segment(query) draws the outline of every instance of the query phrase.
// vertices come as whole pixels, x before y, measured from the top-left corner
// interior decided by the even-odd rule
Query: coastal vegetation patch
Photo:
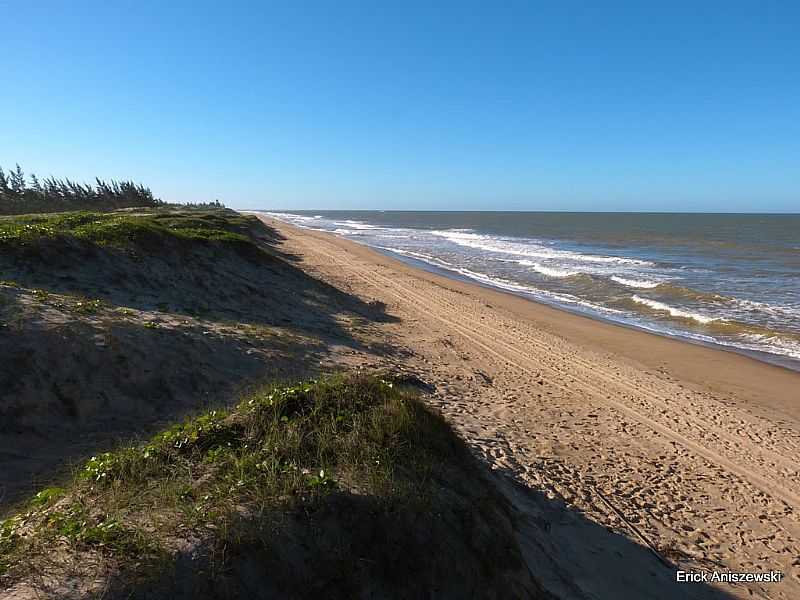
[[[60,214],[38,215],[28,215],[0,218],[0,247],[11,248],[25,246],[31,247],[48,240],[60,239],[66,241],[83,242],[99,246],[125,247],[135,244],[143,248],[153,247],[163,240],[190,242],[214,242],[233,245],[247,245],[252,241],[247,233],[254,223],[254,217],[243,216],[231,211],[222,209],[191,212],[157,211],[142,213],[113,212],[109,213],[82,211]]]
[[[91,595],[97,586],[113,595],[171,597],[177,582],[198,597],[238,595],[249,585],[266,586],[305,598],[324,592],[327,597],[347,597],[369,587],[386,584],[405,591],[422,591],[440,583],[466,590],[480,579],[507,588],[506,576],[521,569],[521,559],[499,523],[504,517],[498,500],[463,443],[439,415],[424,406],[413,389],[404,387],[387,374],[344,373],[290,385],[270,385],[246,396],[229,410],[213,410],[169,427],[147,441],[94,456],[77,469],[72,480],[62,488],[48,488],[37,493],[21,511],[0,523],[0,581],[6,590],[21,582],[47,593],[57,593],[64,581],[77,582],[82,594]],[[461,578],[441,569],[464,571]]]

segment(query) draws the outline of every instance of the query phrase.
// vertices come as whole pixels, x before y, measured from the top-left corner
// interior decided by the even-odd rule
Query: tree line
[[[68,179],[58,179],[51,177],[41,180],[32,174],[27,179],[21,167],[17,164],[15,169],[6,173],[0,166],[0,214],[7,215],[46,212],[59,212],[77,210],[111,210],[134,207],[151,207],[165,204],[159,199],[155,198],[148,187],[129,181],[106,181],[96,178],[96,184],[77,183]]]

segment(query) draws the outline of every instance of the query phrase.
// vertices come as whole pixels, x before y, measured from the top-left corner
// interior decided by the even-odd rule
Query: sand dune
[[[302,269],[367,301],[381,301],[398,320],[381,325],[387,341],[405,347],[403,364],[437,387],[430,399],[462,433],[478,456],[522,485],[507,488],[508,496],[520,510],[520,537],[528,525],[545,536],[529,536],[530,568],[563,597],[800,597],[800,374],[740,356],[634,331],[554,310],[517,297],[416,269],[367,248],[328,234],[300,229],[266,219],[286,237],[283,250],[300,256]],[[674,583],[677,568],[765,572],[782,570],[782,583],[702,586]]]

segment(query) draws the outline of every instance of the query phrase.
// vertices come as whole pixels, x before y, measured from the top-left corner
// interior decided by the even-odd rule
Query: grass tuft
[[[28,512],[9,519],[0,526],[0,569],[19,574],[37,563],[37,557],[56,541],[64,543],[70,554],[93,553],[119,560],[129,556],[158,556],[166,540],[192,530],[197,537],[232,530],[243,514],[264,515],[311,506],[332,492],[343,489],[374,497],[387,509],[399,503],[421,506],[430,501],[428,490],[432,475],[444,464],[468,456],[461,443],[440,417],[426,409],[411,390],[400,388],[383,377],[363,375],[339,375],[290,386],[269,386],[247,397],[231,410],[213,410],[168,428],[146,442],[94,456],[79,469],[73,482],[65,488],[44,489],[33,498]]]

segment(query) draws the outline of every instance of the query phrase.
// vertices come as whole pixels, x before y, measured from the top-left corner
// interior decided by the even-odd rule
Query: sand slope
[[[148,434],[169,423],[210,406],[236,401],[238,392],[263,378],[303,377],[317,373],[324,361],[337,361],[337,348],[364,348],[361,338],[375,320],[385,318],[380,306],[368,306],[309,276],[274,249],[273,231],[261,226],[252,232],[261,239],[262,254],[255,256],[200,244],[179,245],[169,238],[151,248],[132,250],[52,239],[37,247],[38,252],[20,256],[6,248],[0,255],[0,435],[0,518],[20,499],[62,479],[72,465],[129,438]]]
[[[302,269],[367,301],[381,301],[399,321],[381,325],[386,338],[408,350],[404,363],[436,386],[433,401],[491,467],[523,484],[506,490],[520,510],[521,520],[553,542],[546,548],[530,534],[529,565],[559,594],[570,597],[713,597],[799,598],[800,594],[800,476],[798,469],[800,454],[800,375],[743,357],[588,320],[498,292],[414,269],[362,246],[325,234],[296,228],[269,220],[287,239],[282,250],[300,256]],[[782,570],[783,583],[709,586],[674,584],[675,570],[661,561],[687,569]]]

